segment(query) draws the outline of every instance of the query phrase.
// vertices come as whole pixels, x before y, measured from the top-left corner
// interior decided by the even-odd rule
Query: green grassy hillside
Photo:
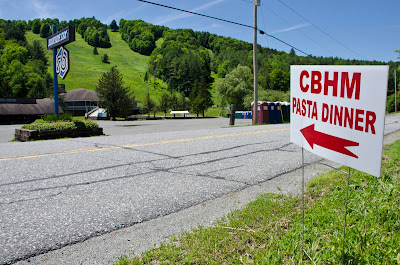
[[[87,44],[77,32],[76,37],[76,41],[65,46],[70,54],[70,71],[64,80],[58,77],[59,84],[66,84],[66,91],[81,88],[85,88],[90,90],[94,90],[102,74],[110,70],[112,66],[117,66],[117,69],[123,74],[125,85],[129,86],[134,93],[136,99],[143,100],[148,88],[154,100],[161,95],[161,89],[156,89],[152,86],[144,82],[144,76],[150,57],[141,55],[132,51],[129,47],[126,42],[121,39],[120,33],[108,31],[112,47],[107,49],[101,48],[97,48],[99,55],[93,55],[93,47]],[[46,48],[46,39],[40,38],[39,34],[34,34],[28,30],[26,37],[28,41],[40,40]],[[48,49],[47,53],[50,65],[49,70],[52,74],[53,68],[52,51]],[[101,56],[106,53],[109,57],[109,64],[101,62]],[[162,43],[158,42],[159,46]]]

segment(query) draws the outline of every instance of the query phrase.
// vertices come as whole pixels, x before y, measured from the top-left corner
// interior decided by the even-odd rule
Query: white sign
[[[365,172],[378,177],[380,176],[384,129],[384,125],[389,66],[291,66],[291,123],[290,138],[292,142],[322,157]]]
[[[75,41],[75,29],[72,27],[69,26],[64,29],[54,34],[47,38],[47,49],[49,49],[56,48],[62,45],[65,45],[74,41]]]

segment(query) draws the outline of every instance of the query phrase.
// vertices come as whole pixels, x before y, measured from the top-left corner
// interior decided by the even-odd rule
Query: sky
[[[257,21],[259,29],[293,46],[307,54],[319,57],[336,57],[346,59],[374,60],[386,62],[391,61],[400,61],[399,54],[394,51],[400,49],[400,20],[399,16],[400,4],[399,0],[287,0],[261,0],[261,5],[257,9]],[[57,18],[61,21],[85,17],[94,17],[104,23],[109,25],[114,18],[118,23],[121,18],[128,20],[140,19],[146,22],[175,29],[180,28],[188,28],[198,31],[205,31],[215,34],[234,38],[253,43],[253,30],[249,28],[152,5],[134,0],[69,0],[65,1],[43,0],[0,0],[0,18],[8,20],[29,20],[37,18]],[[148,0],[153,2],[166,5],[248,25],[253,27],[253,15],[254,5],[252,0]],[[258,35],[258,45],[287,52],[292,48],[266,35]],[[296,50],[296,55],[305,56],[300,51]]]

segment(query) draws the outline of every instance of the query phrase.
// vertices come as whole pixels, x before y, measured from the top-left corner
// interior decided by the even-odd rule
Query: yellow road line
[[[257,131],[237,133],[217,135],[196,137],[195,138],[179,139],[162,141],[137,144],[132,144],[117,146],[113,146],[93,148],[82,149],[70,150],[52,153],[32,155],[8,157],[0,158],[0,161],[4,161],[24,159],[43,157],[51,156],[56,155],[73,154],[87,152],[102,151],[114,149],[130,148],[137,147],[149,146],[165,144],[177,143],[194,141],[221,138],[237,136],[248,135],[281,131],[289,130],[289,128],[282,128],[278,129],[274,129]]]

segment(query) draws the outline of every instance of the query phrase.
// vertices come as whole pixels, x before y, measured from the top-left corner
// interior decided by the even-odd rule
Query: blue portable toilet
[[[282,115],[280,103],[278,102],[268,102],[269,114],[269,119],[270,123],[276,124],[279,123],[283,123],[282,119]]]
[[[275,111],[276,113],[276,108],[275,103],[271,102],[268,102],[268,108],[269,118],[269,122],[272,124],[277,123],[276,120],[276,116]]]

